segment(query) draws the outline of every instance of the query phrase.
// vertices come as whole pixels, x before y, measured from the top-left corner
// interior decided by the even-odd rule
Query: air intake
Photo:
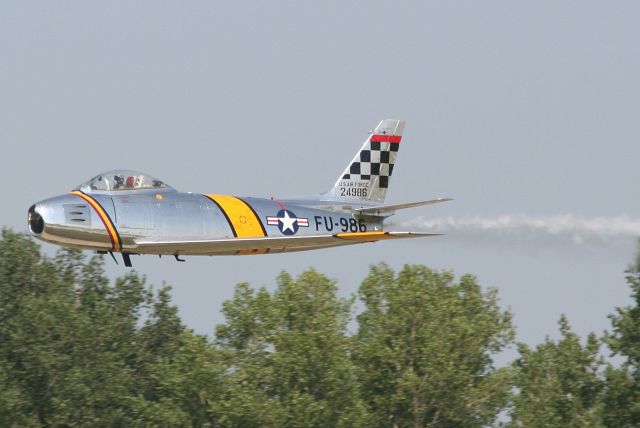
[[[39,235],[43,232],[44,228],[44,221],[41,215],[36,212],[35,205],[32,205],[28,212],[28,223],[30,232],[35,235]]]

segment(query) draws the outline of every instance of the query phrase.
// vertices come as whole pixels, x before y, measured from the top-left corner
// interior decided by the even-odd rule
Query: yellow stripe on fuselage
[[[112,243],[112,251],[118,251],[122,249],[122,244],[118,233],[113,223],[110,218],[106,212],[102,207],[95,199],[88,195],[82,192],[78,191],[72,191],[71,194],[78,196],[82,198],[91,205],[98,215],[103,223],[106,229]]]
[[[235,236],[239,238],[253,238],[267,236],[264,227],[254,211],[247,203],[240,199],[232,196],[212,194],[207,194],[206,196],[215,202],[219,206],[226,216],[233,230]]]

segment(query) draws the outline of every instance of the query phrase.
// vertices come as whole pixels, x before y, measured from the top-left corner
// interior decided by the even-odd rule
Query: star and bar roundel
[[[309,222],[307,218],[298,218],[295,213],[289,210],[282,209],[278,211],[277,216],[267,216],[267,225],[272,226],[277,226],[281,233],[285,235],[295,235],[298,231],[300,227],[309,227]]]

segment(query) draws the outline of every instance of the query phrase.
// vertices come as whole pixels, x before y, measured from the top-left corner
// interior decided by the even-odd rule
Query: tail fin
[[[336,182],[333,188],[323,195],[330,200],[349,202],[384,202],[395,163],[404,128],[405,122],[395,119],[385,119],[380,122]]]

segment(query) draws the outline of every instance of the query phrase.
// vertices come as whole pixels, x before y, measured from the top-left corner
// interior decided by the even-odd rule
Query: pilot
[[[120,189],[123,185],[124,183],[124,179],[123,177],[119,175],[115,175],[114,178],[114,190]]]

